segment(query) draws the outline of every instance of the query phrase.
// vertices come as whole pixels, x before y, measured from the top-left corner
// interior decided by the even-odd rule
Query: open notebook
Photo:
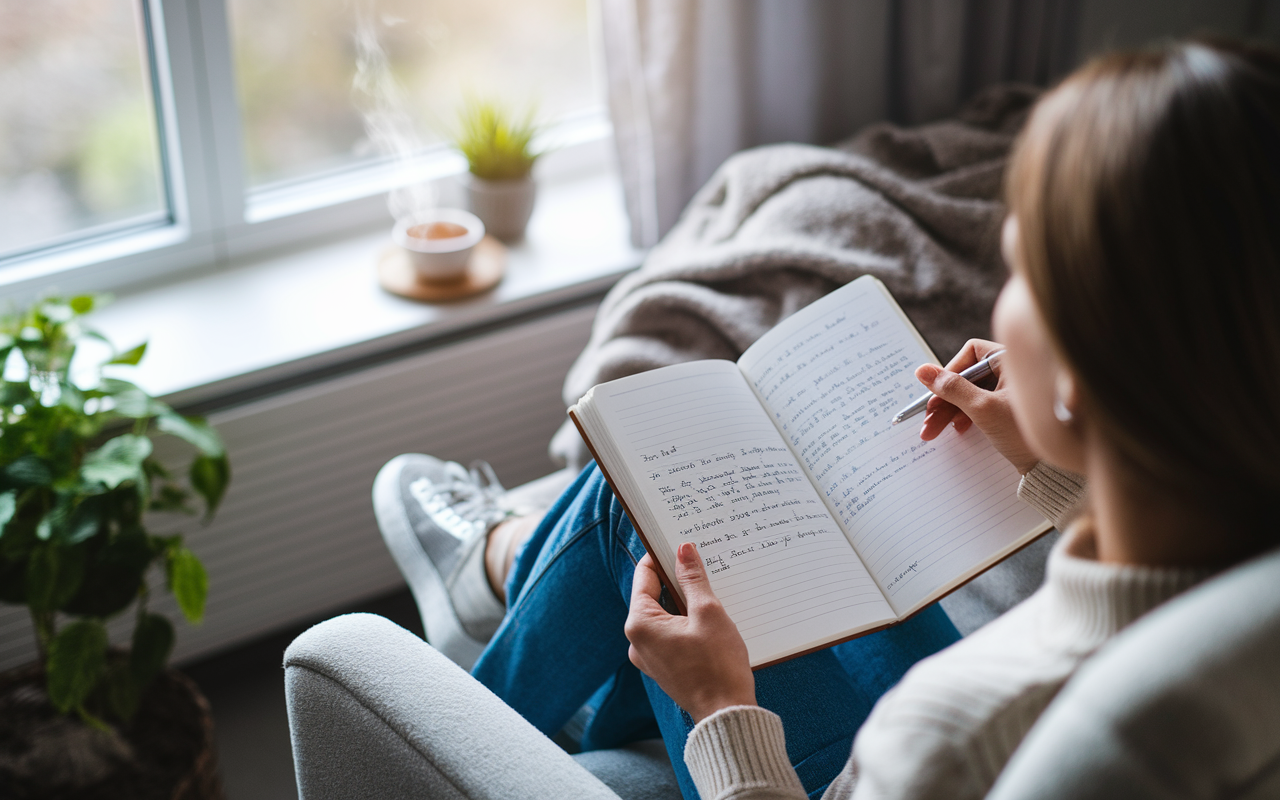
[[[696,543],[710,574],[711,585],[745,639],[753,668],[763,666],[894,624],[949,592],[1051,528],[1045,518],[1016,498],[1019,475],[976,427],[959,436],[952,428],[932,442],[920,441],[916,423],[890,427],[891,416],[924,391],[913,374],[916,365],[938,361],[881,282],[867,275],[789,317],[755,343],[738,361],[699,361],[667,367],[595,386],[569,412],[659,567],[663,581],[685,607],[674,576],[675,551],[685,540]]]

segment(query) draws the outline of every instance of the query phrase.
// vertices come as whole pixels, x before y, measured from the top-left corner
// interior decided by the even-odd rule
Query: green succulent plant
[[[206,571],[179,534],[153,535],[144,527],[148,511],[195,513],[193,495],[201,497],[205,522],[212,518],[230,480],[229,465],[221,438],[203,419],[180,415],[130,382],[102,372],[107,365],[137,365],[147,351],[145,343],[122,353],[80,320],[100,302],[92,296],[50,298],[0,320],[0,583],[0,601],[29,607],[50,702],[62,713],[74,713],[97,727],[109,718],[127,722],[135,713],[146,687],[164,670],[176,636],[168,618],[148,610],[152,567],[160,567],[184,617],[194,625],[203,618],[208,586]],[[153,457],[153,435],[168,434],[189,443],[195,451],[183,481]],[[129,648],[110,648],[106,621],[132,608],[136,616]],[[100,359],[88,358],[94,347],[81,347],[90,339],[99,340]]]
[[[532,141],[542,128],[535,122],[535,113],[532,109],[519,117],[503,106],[493,101],[471,98],[465,102],[453,135],[453,144],[466,158],[470,172],[477,177],[486,180],[513,180],[527,178],[541,153],[532,150]]]

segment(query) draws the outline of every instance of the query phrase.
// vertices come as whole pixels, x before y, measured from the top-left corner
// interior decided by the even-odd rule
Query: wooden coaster
[[[489,290],[503,279],[507,258],[507,247],[491,236],[485,236],[472,252],[467,270],[460,278],[446,282],[430,282],[420,279],[410,263],[408,255],[401,247],[393,246],[384,251],[379,258],[377,268],[380,285],[388,292],[412,299],[429,302],[444,302],[461,299]]]

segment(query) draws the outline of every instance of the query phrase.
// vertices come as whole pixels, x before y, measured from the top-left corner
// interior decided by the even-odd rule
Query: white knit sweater
[[[1061,538],[1048,559],[1045,585],[1019,606],[952,646],[918,663],[878,702],[856,736],[850,761],[825,792],[824,798],[946,798],[952,800],[983,797],[1031,726],[1078,666],[1111,636],[1152,608],[1207,576],[1208,572],[1105,564],[1068,555],[1069,543],[1081,532],[1078,525]],[[703,800],[805,798],[805,793],[787,757],[782,722],[778,716],[757,706],[725,708],[700,722],[688,736],[684,757]],[[1079,501],[1083,487],[1079,477],[1042,465],[1027,473],[1018,494],[1058,524]]]

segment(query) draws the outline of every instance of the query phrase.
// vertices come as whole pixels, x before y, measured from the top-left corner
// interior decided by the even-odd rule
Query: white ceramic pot
[[[398,221],[393,229],[393,240],[407,251],[411,262],[420,279],[439,282],[457,280],[465,274],[471,253],[487,232],[485,224],[473,214],[459,209],[432,209]],[[428,237],[426,233],[437,222],[459,227],[463,232],[458,235],[436,238]]]
[[[515,241],[522,237],[533,210],[537,186],[531,178],[497,181],[483,180],[467,172],[465,180],[471,211],[483,221],[489,233],[507,242]]]

